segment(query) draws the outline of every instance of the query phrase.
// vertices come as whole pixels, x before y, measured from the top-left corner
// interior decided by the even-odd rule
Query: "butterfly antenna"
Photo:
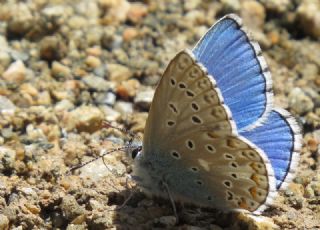
[[[113,125],[106,121],[103,121],[102,123],[102,127],[105,128],[112,128],[117,130],[130,136],[129,145],[131,145],[131,143],[132,143],[134,139],[136,139],[141,142],[141,138],[135,133],[131,131],[124,128],[117,127]]]
[[[124,146],[117,148],[112,149],[86,162],[82,163],[79,164],[72,167],[68,170],[66,174],[68,175],[72,174],[70,173],[75,170],[83,167],[101,158],[104,159],[102,158],[108,154],[118,151],[124,151],[128,149],[134,148],[136,147],[132,146],[128,145],[129,146]]]

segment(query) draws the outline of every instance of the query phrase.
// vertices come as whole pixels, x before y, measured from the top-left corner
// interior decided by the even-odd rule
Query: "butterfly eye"
[[[142,147],[140,146],[136,148],[132,150],[131,156],[133,160],[134,159],[141,153]]]

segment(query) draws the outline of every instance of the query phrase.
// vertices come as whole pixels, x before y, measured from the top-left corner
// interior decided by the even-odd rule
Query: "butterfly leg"
[[[129,180],[133,180],[131,176],[129,174],[126,178],[126,190],[130,191],[129,195],[122,204],[118,207],[114,209],[110,209],[109,211],[116,211],[121,209],[130,201],[133,196],[134,192],[133,193],[132,188],[129,187]],[[121,191],[116,188],[115,189],[119,192]]]
[[[162,181],[162,184],[165,189],[167,193],[172,206],[173,211],[176,218],[176,223],[180,222],[179,221],[179,218],[177,212],[176,206],[170,191],[168,184],[166,182]]]
[[[122,204],[120,207],[116,208],[116,210],[120,210],[121,209],[130,201],[133,196],[134,192],[133,194],[132,190],[129,188],[128,181],[133,179],[130,177],[130,175],[126,177],[126,189],[130,191],[129,195],[126,199]]]

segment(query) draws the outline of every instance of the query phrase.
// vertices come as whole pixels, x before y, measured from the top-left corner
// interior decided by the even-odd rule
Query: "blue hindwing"
[[[251,141],[261,149],[263,150],[268,157],[274,170],[275,176],[276,178],[277,190],[292,179],[291,175],[295,168],[298,162],[299,157],[298,153],[301,147],[301,139],[300,130],[298,126],[295,121],[287,111],[280,109],[275,109],[269,114],[268,118],[265,123],[261,126],[257,127],[253,130],[240,132],[241,135],[245,137]]]

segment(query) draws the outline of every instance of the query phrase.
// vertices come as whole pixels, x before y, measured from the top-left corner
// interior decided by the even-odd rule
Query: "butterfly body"
[[[168,197],[166,188],[170,190],[173,200],[226,210],[246,210],[259,213],[271,202],[276,194],[276,189],[287,182],[286,178],[291,172],[292,167],[297,161],[297,153],[299,149],[299,131],[293,119],[285,116],[285,112],[271,109],[269,73],[265,67],[262,60],[257,54],[257,45],[246,45],[251,41],[243,39],[243,33],[238,34],[239,26],[239,19],[233,15],[229,15],[213,26],[193,51],[181,51],[169,64],[156,90],[153,102],[151,106],[145,130],[142,151],[134,158],[134,177],[142,189],[146,192],[157,196]],[[233,30],[236,36],[230,38],[230,44],[225,44],[229,38],[224,41],[217,35],[214,41],[210,40],[218,33],[224,34]],[[272,142],[265,141],[262,134],[275,135],[277,130],[281,130],[284,137],[280,141],[276,138],[271,138]],[[221,51],[217,45],[216,50],[207,46],[216,41],[223,42]],[[221,63],[225,64],[225,77],[220,67],[215,69],[211,64],[219,65],[219,57]],[[244,63],[245,67],[236,66],[232,63],[239,64]],[[216,54],[212,55],[206,55],[206,50]],[[229,96],[232,91],[236,93],[236,97]],[[272,151],[277,145],[281,151]],[[226,78],[230,78],[231,85],[227,84]],[[250,94],[247,94],[246,87],[253,87],[248,90]],[[237,53],[229,56],[228,51]],[[268,120],[269,112],[273,115]],[[267,125],[262,124],[265,120]]]

